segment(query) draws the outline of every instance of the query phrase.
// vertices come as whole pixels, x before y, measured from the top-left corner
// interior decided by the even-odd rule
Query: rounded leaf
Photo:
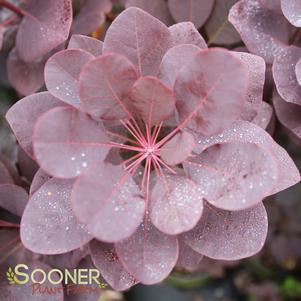
[[[242,120],[253,121],[256,116],[260,110],[262,103],[265,80],[266,66],[264,61],[261,57],[251,54],[243,52],[236,52],[232,51],[231,53],[242,62],[247,69],[249,78],[246,99],[246,104],[241,116]]]
[[[228,16],[230,8],[239,0],[233,0],[221,1],[216,1],[212,12],[208,21],[205,26],[205,30],[209,39],[208,42],[209,45],[215,44],[222,45],[229,45],[237,43],[241,40],[240,36],[233,26],[228,20]]]
[[[6,115],[6,118],[12,129],[18,141],[21,146],[29,156],[33,157],[33,148],[32,144],[33,134],[34,127],[38,118],[43,114],[49,110],[56,107],[65,105],[57,99],[48,92],[41,92],[26,97],[20,100],[10,108]]]
[[[229,128],[220,134],[209,138],[207,137],[199,137],[198,142],[198,149],[194,149],[199,153],[211,146],[216,144],[232,142],[245,143],[253,143],[269,151],[276,162],[278,169],[278,175],[277,184],[271,193],[272,194],[276,193],[289,187],[294,185],[300,181],[300,174],[295,164],[285,149],[278,145],[266,131],[252,123],[240,121],[237,121]]]
[[[97,39],[87,36],[77,34],[73,34],[70,39],[68,46],[68,49],[80,49],[88,52],[95,56],[100,56],[102,53],[103,46],[103,42]]]
[[[144,200],[140,194],[139,188],[131,177],[121,166],[117,166],[107,163],[97,164],[97,167],[79,177],[74,187],[72,200],[74,212],[81,222],[87,225],[88,230],[98,239],[107,242],[116,242],[128,237],[135,231],[143,219],[145,208],[145,204]]]
[[[206,42],[192,22],[180,22],[169,27],[169,29],[172,39],[173,43],[173,47],[174,46],[185,44],[191,44],[199,47],[200,48],[206,49],[208,47],[207,46]]]
[[[285,17],[288,19],[291,24],[297,27],[301,27],[301,2],[298,0],[281,0],[281,8]]]
[[[249,51],[264,58],[267,63],[272,63],[274,59],[283,48],[288,44],[289,36],[289,29],[290,25],[284,17],[276,11],[272,9],[261,0],[241,0],[232,7],[229,14],[229,20],[239,33],[242,39]]]
[[[81,2],[82,5],[78,13],[74,19],[72,26],[72,33],[80,34],[85,35],[89,35],[98,30],[98,28],[104,24],[105,20],[105,14],[110,13],[112,9],[112,4],[110,0],[86,0],[83,2]]]
[[[176,80],[178,74],[181,69],[192,60],[195,54],[199,52],[200,48],[194,45],[184,44],[183,45],[179,45],[172,48],[167,51],[163,58],[160,66],[159,77],[167,86],[173,87]]]
[[[278,177],[278,166],[272,154],[266,149],[254,143],[248,143],[231,142],[227,143],[216,144],[206,149],[199,155],[189,160],[185,164],[185,168],[188,175],[198,186],[206,200],[211,204],[218,208],[226,210],[242,210],[254,206],[267,196],[271,194],[277,183]]]
[[[188,232],[184,235],[185,241],[192,249],[207,257],[219,260],[236,260],[252,256],[261,250],[264,244],[267,235],[268,225],[267,213],[262,203],[250,209],[235,212],[229,211],[225,211],[211,207],[205,207],[203,215],[199,223],[192,231]]]
[[[105,243],[95,240],[89,243],[90,250],[90,254],[93,262],[96,267],[100,272],[102,276],[114,290],[121,291],[128,289],[137,283],[135,279],[124,267],[120,261],[116,252],[114,245]]]
[[[94,58],[94,56],[88,52],[78,49],[68,49],[59,52],[52,56],[47,62],[45,66],[45,80],[46,86],[49,92],[53,95],[59,99],[72,106],[79,108],[80,106],[80,101],[78,93],[78,85],[79,75],[82,68],[85,64]]]
[[[191,230],[197,223],[202,215],[203,207],[203,199],[198,186],[189,179],[182,176],[175,175],[171,175],[159,179],[152,190],[151,195],[151,202],[150,217],[153,224],[162,232],[171,235],[176,235]]]
[[[160,156],[163,160],[163,161],[169,165],[173,166],[177,165],[181,163],[190,156],[195,146],[196,146],[195,141],[193,136],[187,132],[181,132],[176,134],[173,138],[163,145],[160,149]]]
[[[107,136],[105,135],[102,123],[94,120],[88,115],[80,112],[71,107],[63,107],[53,109],[43,114],[36,123],[34,134],[34,150],[35,156],[42,169],[53,176],[61,178],[72,178],[78,176],[84,171],[99,163],[104,160],[110,148]]]
[[[150,221],[147,221],[147,225],[141,224],[136,232],[131,237],[116,244],[116,250],[119,258],[127,269],[133,276],[144,284],[150,285],[161,282],[163,280],[168,276],[176,264],[178,257],[178,242],[176,237],[164,234],[151,225]]]
[[[166,86],[163,82],[154,77],[146,76],[148,77],[141,77],[136,81],[131,90],[130,96],[131,98],[131,103],[134,107],[137,112],[138,116],[142,118],[147,125],[151,126],[158,124],[162,121],[166,120],[173,116],[175,112],[175,102],[172,90]]]
[[[281,97],[276,91],[274,91],[273,98],[273,103],[276,113],[278,119],[283,125],[294,133],[297,137],[301,138],[301,106],[296,104],[285,102]]]
[[[145,0],[127,0],[126,3],[126,8],[133,7],[137,7],[147,12],[161,21],[167,25],[169,25],[173,23],[172,17],[171,17],[167,3],[165,0],[151,0],[153,1]]]
[[[134,82],[137,80],[138,76],[134,66],[125,57],[115,54],[107,54],[90,61],[83,69],[80,75],[79,84],[80,82],[80,99],[85,109],[94,116],[104,119],[122,119],[129,116],[126,106],[126,99]]]
[[[32,195],[25,209],[21,222],[21,239],[25,247],[34,252],[42,254],[59,254],[68,252],[78,248],[89,242],[92,238],[83,224],[79,224],[72,211],[70,199],[73,181],[67,180],[52,179],[47,182],[37,191]]]
[[[104,43],[104,53],[109,53],[111,52],[120,54],[128,58],[137,68],[140,75],[156,75],[158,72],[160,63],[165,53],[172,45],[172,39],[169,31],[167,27],[157,19],[140,9],[135,7],[131,7],[122,12],[114,21],[107,31]]]
[[[296,71],[295,67],[298,62],[301,58],[301,48],[294,46],[290,46],[283,49],[275,59],[273,66],[273,75],[275,83],[277,90],[280,95],[285,101],[301,105],[301,87],[297,79]]]
[[[27,63],[21,60],[19,56],[16,48],[13,48],[10,52],[9,56],[7,60],[7,73],[8,79],[11,85],[22,95],[29,95],[35,92],[41,88],[44,83],[44,70],[45,58],[42,61]]]
[[[210,14],[214,4],[214,0],[206,0],[208,1],[198,0],[183,1],[181,0],[168,0],[168,4],[172,15],[174,19],[178,22],[186,21],[190,21],[197,27],[195,28],[200,28],[204,24],[208,18]]]
[[[200,50],[179,72],[174,86],[174,90],[176,99],[176,105],[180,119],[180,123],[179,127],[187,127],[194,131],[208,136],[220,132],[240,117],[245,106],[248,81],[248,75],[245,66],[227,50],[219,49],[210,49],[208,50]]]
[[[18,30],[16,41],[16,45],[21,59],[27,62],[31,62],[39,58],[49,52],[62,43],[68,38],[72,20],[72,5],[71,0],[50,0],[46,1],[32,0],[28,8],[29,15],[24,17],[23,18]]]

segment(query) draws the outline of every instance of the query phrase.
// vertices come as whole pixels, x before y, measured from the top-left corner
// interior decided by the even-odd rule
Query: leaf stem
[[[11,3],[6,0],[0,0],[0,7],[3,7],[11,11],[20,16],[32,16],[29,13],[15,5]]]

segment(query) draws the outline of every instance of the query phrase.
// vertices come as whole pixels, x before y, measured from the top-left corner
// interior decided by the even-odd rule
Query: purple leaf
[[[174,267],[178,258],[178,242],[176,237],[164,234],[151,225],[150,221],[147,221],[147,225],[141,224],[136,232],[129,238],[121,242],[116,244],[116,248],[119,259],[121,260],[125,267],[133,276],[144,284],[150,285],[160,282],[167,277]]]
[[[52,177],[45,172],[40,168],[36,173],[32,181],[30,188],[30,195],[32,195],[34,193],[43,185],[49,180],[52,178]]]
[[[261,146],[253,143],[248,143],[230,142],[226,143],[216,144],[206,149],[199,155],[187,161],[185,168],[188,175],[198,186],[206,200],[215,207],[226,210],[241,210],[249,208],[259,203],[262,199],[271,194],[277,182],[278,170],[277,164],[270,152]]]
[[[11,177],[10,173],[6,167],[5,164],[0,161],[0,185],[3,184],[13,184],[14,181],[13,180],[12,175]]]
[[[252,123],[239,121],[234,123],[231,127],[220,134],[209,138],[207,137],[200,137],[199,142],[199,148],[198,152],[200,153],[204,150],[213,145],[221,143],[233,142],[246,143],[254,143],[270,152],[272,157],[276,162],[278,166],[278,175],[277,184],[271,194],[276,193],[300,182],[300,174],[296,166],[293,161],[289,156],[285,149],[278,145],[266,131]]]
[[[85,35],[89,35],[93,32],[97,30],[105,21],[105,14],[110,12],[112,8],[112,4],[110,0],[85,0],[84,4],[75,18],[72,27],[72,33],[80,34]]]
[[[94,56],[88,52],[78,49],[68,49],[59,52],[52,56],[47,62],[45,66],[45,81],[48,91],[54,96],[68,104],[78,108],[80,107],[80,101],[78,93],[78,85],[79,75],[81,70],[83,66],[94,58]]]
[[[21,146],[26,152],[29,156],[33,157],[32,137],[33,133],[33,129],[35,124],[37,120],[42,114],[55,107],[63,106],[63,103],[53,96],[48,92],[41,92],[24,98],[20,100],[14,105],[10,109],[6,114],[6,118],[9,123]]]
[[[285,101],[301,105],[301,87],[298,82],[295,69],[296,65],[301,58],[301,48],[293,46],[290,46],[283,49],[275,59],[273,66],[273,75],[275,83],[277,90],[280,95]]]
[[[88,63],[81,72],[79,81],[80,85],[79,89],[80,99],[83,103],[83,107],[92,115],[103,119],[121,119],[128,117],[126,107],[126,99],[134,82],[137,80],[138,76],[134,66],[125,57],[115,54],[108,54],[96,58]]]
[[[270,104],[266,102],[262,102],[261,105],[261,107],[258,113],[254,119],[253,118],[253,123],[259,126],[264,129],[268,129],[267,128],[271,121],[273,116],[273,108]]]
[[[173,43],[173,47],[174,46],[185,44],[190,44],[198,46],[200,48],[206,49],[207,45],[204,39],[198,31],[197,29],[192,22],[181,22],[169,27],[169,29],[172,39]]]
[[[214,0],[209,0],[205,1],[201,0],[192,0],[188,1],[176,0],[168,0],[168,4],[173,17],[177,22],[190,21],[197,27],[195,28],[200,28],[204,24],[208,18],[212,10],[214,4]]]
[[[72,201],[74,211],[79,220],[87,225],[88,230],[98,239],[107,242],[116,242],[128,237],[135,231],[143,219],[145,208],[145,203],[140,193],[139,188],[129,174],[120,166],[115,166],[108,163],[102,163],[86,174],[81,175],[78,179],[74,187]]]
[[[39,168],[39,167],[35,161],[30,157],[27,154],[20,146],[18,149],[18,165],[19,171],[21,176],[25,178],[30,182],[31,182],[35,174]]]
[[[131,99],[131,103],[139,116],[143,119],[145,123],[150,125],[150,127],[155,125],[172,117],[175,113],[175,102],[172,90],[166,86],[163,82],[154,77],[146,76],[148,77],[142,77],[136,81],[132,88],[130,95]]]
[[[167,3],[165,0],[151,0],[153,1],[145,0],[128,0],[126,3],[126,8],[132,7],[136,7],[141,9],[145,11],[155,17],[167,25],[169,25],[173,23],[172,17],[171,17]]]
[[[236,43],[237,43],[241,40],[240,36],[237,32],[233,26],[228,20],[228,16],[230,8],[239,0],[233,0],[221,1],[216,1],[212,12],[208,21],[205,26],[205,30],[207,34],[209,39],[208,44],[230,45]]]
[[[103,42],[97,39],[90,37],[82,35],[77,34],[73,34],[70,39],[68,46],[68,49],[72,48],[75,49],[79,49],[84,50],[90,53],[96,57],[96,56],[100,56],[102,53],[103,46]]]
[[[280,14],[282,14],[281,5],[281,0],[258,0],[261,1],[262,5],[266,7],[267,9],[271,10]]]
[[[301,27],[301,2],[298,0],[281,0],[281,8],[285,17],[286,17],[291,24],[297,27]]]
[[[273,97],[273,103],[276,113],[277,117],[282,124],[287,128],[293,132],[298,138],[301,138],[301,106],[291,103],[289,103],[283,100],[279,94],[275,91]]]
[[[8,79],[11,85],[22,95],[29,95],[35,92],[41,88],[44,82],[44,68],[45,60],[43,59],[40,61],[27,63],[21,60],[19,56],[16,48],[13,48],[10,53],[7,62],[7,73]]]
[[[232,51],[231,53],[237,58],[241,60],[241,61],[247,69],[249,74],[249,78],[247,91],[246,98],[246,103],[245,108],[242,114],[241,118],[246,121],[251,121],[255,118],[261,107],[263,96],[263,92],[264,88],[266,67],[264,61],[261,57],[247,53],[241,52],[236,52]]]
[[[16,41],[17,48],[21,59],[27,62],[31,62],[42,57],[43,56],[65,41],[68,37],[72,19],[72,5],[71,0],[50,0],[46,1],[32,0],[28,8],[30,15],[23,18],[18,31]]]
[[[181,163],[190,156],[195,146],[196,146],[195,141],[193,136],[187,132],[181,132],[177,134],[170,140],[165,144],[163,146],[160,150],[160,156],[164,161],[166,163],[171,166],[173,166],[177,165]]]
[[[121,54],[128,58],[137,68],[140,75],[156,75],[158,72],[159,66],[164,54],[172,45],[172,39],[168,29],[165,25],[158,20],[147,13],[137,8],[132,7],[127,9],[119,15],[108,29],[104,42],[104,53],[108,53],[112,52]]]
[[[180,121],[180,128],[185,126],[196,132],[206,135],[216,134],[222,130],[240,117],[244,109],[246,101],[246,95],[248,80],[247,71],[244,65],[227,50],[219,49],[211,49],[209,50],[201,50],[179,71],[177,79],[174,86],[174,90],[176,99],[176,106],[179,113]]]
[[[35,126],[33,139],[35,156],[42,169],[53,176],[61,178],[72,178],[78,176],[82,172],[103,161],[108,153],[110,147],[101,122],[97,122],[88,115],[80,112],[71,107],[61,107],[50,110],[42,115],[38,120]]]
[[[203,256],[198,253],[185,243],[184,239],[181,237],[182,238],[178,238],[179,244],[179,257],[176,266],[182,268],[184,268],[190,270],[195,270],[198,266],[203,257]]]
[[[229,20],[240,34],[249,51],[264,58],[267,63],[272,63],[275,56],[277,56],[280,50],[288,43],[289,35],[289,24],[285,18],[278,12],[272,10],[260,0],[241,0],[232,7],[229,14]]]
[[[34,252],[44,254],[57,254],[69,252],[82,246],[91,240],[91,237],[84,226],[77,221],[72,211],[70,200],[73,181],[67,180],[52,179],[47,182],[37,191],[33,194],[25,209],[21,222],[21,239],[25,247]]]
[[[174,175],[170,176],[165,176],[165,178],[159,178],[151,193],[150,216],[152,222],[161,232],[171,235],[176,235],[190,230],[198,223],[203,211],[203,201],[202,196],[197,185],[191,180],[179,175]]]
[[[194,45],[182,44],[184,45],[179,45],[172,48],[167,51],[162,60],[160,67],[159,77],[167,86],[173,87],[176,80],[178,74],[181,69],[193,59],[195,54],[199,52],[200,48]]]
[[[113,244],[102,243],[101,241],[93,240],[90,244],[90,252],[92,260],[96,267],[100,272],[102,276],[106,281],[114,290],[121,291],[128,289],[137,283],[135,279],[124,267],[120,261],[116,252]]]
[[[262,203],[257,205],[257,206],[247,210],[234,212],[230,211],[225,211],[211,207],[205,207],[203,215],[199,223],[192,231],[188,232],[184,235],[186,243],[196,251],[210,258],[221,260],[236,260],[252,256],[260,251],[264,244],[267,235],[268,225],[267,214]]]
[[[67,269],[74,269],[79,268],[79,266],[82,261],[89,253],[89,252],[88,244],[82,247],[69,252],[55,255],[48,255],[45,259],[48,264],[54,267],[58,268],[62,270]]]
[[[301,58],[296,64],[295,69],[296,73],[296,77],[299,84],[301,87]]]
[[[25,207],[28,201],[28,195],[26,191],[22,188],[13,184],[0,184],[0,207],[1,207],[14,214],[18,216],[22,216]]]

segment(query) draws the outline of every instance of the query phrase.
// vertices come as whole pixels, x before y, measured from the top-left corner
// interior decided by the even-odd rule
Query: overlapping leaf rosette
[[[240,34],[249,51],[252,53],[262,56],[271,70],[273,80],[276,87],[273,94],[273,103],[279,121],[299,138],[301,137],[300,127],[301,123],[301,52],[301,2],[297,0],[278,0],[274,1],[264,0],[241,0],[231,8],[229,19]]]
[[[299,172],[285,150],[275,143],[263,128],[266,124],[261,117],[263,104],[262,100],[265,66],[263,59],[252,54],[231,52],[220,48],[208,49],[203,39],[192,23],[186,22],[167,27],[158,20],[138,8],[129,8],[119,15],[108,30],[104,42],[76,35],[72,37],[68,48],[50,57],[45,68],[45,80],[48,91],[23,98],[9,110],[7,118],[22,147],[41,167],[34,180],[40,183],[40,188],[32,193],[21,222],[21,238],[25,246],[32,251],[45,254],[58,254],[67,252],[90,243],[90,252],[94,263],[108,283],[117,290],[124,290],[138,282],[151,285],[165,279],[176,265],[185,266],[196,264],[205,256],[215,259],[234,260],[251,256],[261,250],[266,237],[268,224],[266,212],[262,202],[264,198],[299,182]]]

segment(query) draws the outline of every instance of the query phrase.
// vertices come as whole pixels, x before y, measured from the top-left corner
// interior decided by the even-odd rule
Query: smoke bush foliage
[[[191,267],[198,264],[203,256],[219,260],[237,260],[254,255],[264,246],[269,221],[262,200],[299,182],[301,175],[287,152],[273,140],[266,130],[272,117],[272,107],[262,99],[267,68],[274,62],[273,73],[278,93],[275,98],[277,113],[284,124],[297,131],[300,119],[290,117],[287,106],[298,106],[300,68],[298,46],[288,46],[289,27],[299,26],[300,18],[296,14],[299,7],[297,1],[294,10],[284,1],[245,0],[231,1],[225,6],[208,1],[190,1],[190,6],[183,6],[183,1],[130,1],[124,1],[127,8],[110,25],[103,41],[79,34],[72,34],[67,49],[51,51],[68,38],[71,26],[70,1],[60,1],[56,8],[62,15],[45,14],[46,22],[66,25],[63,35],[53,29],[47,44],[31,50],[21,41],[26,39],[35,42],[35,26],[29,16],[24,18],[18,30],[17,43],[19,57],[28,62],[37,58],[43,48],[50,58],[42,63],[47,90],[27,96],[16,103],[8,112],[6,117],[22,148],[40,167],[31,184],[29,201],[25,207],[20,226],[21,240],[26,248],[38,254],[55,255],[82,250],[87,244],[93,262],[107,282],[116,290],[126,290],[137,283],[154,284],[166,278],[175,266]],[[234,44],[240,39],[235,27],[251,53],[234,51],[216,47],[209,48],[198,30],[208,20],[204,28],[210,44]],[[133,6],[139,6],[161,19],[166,25],[142,9]],[[21,34],[27,28],[33,28],[31,34]],[[229,18],[234,27],[227,20],[228,11],[233,4]],[[172,18],[180,23],[167,27],[173,22]],[[73,27],[78,27],[81,21],[80,17]],[[84,7],[78,15],[86,13]],[[278,15],[276,24],[273,13]]]

